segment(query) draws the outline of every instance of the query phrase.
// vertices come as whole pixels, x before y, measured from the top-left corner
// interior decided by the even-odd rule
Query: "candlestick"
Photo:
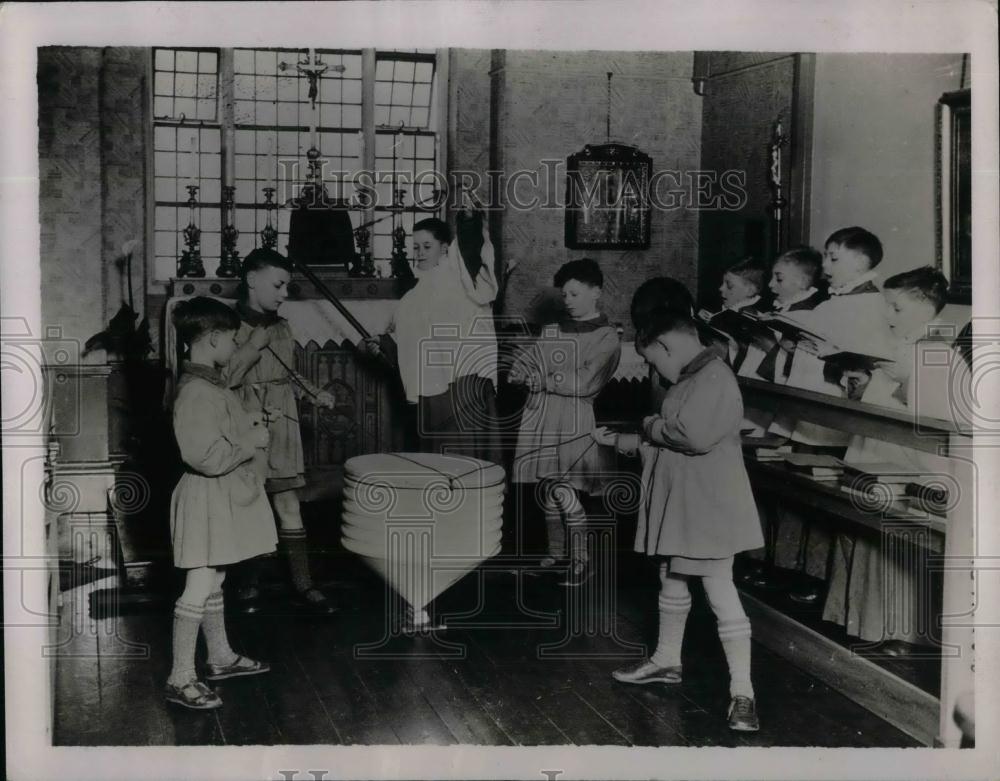
[[[398,225],[392,232],[392,240],[393,246],[390,264],[392,277],[407,280],[411,280],[415,277],[406,254],[406,232],[402,225]]]
[[[222,186],[222,204],[221,261],[216,273],[217,277],[230,278],[235,277],[239,274],[240,266],[240,260],[237,248],[237,240],[240,232],[235,228],[234,217],[235,186]]]
[[[275,192],[275,188],[269,187],[264,187],[263,190],[265,196],[266,224],[260,233],[262,246],[267,249],[275,249],[278,238],[278,232],[272,223],[272,212],[275,207],[273,200]]]
[[[197,193],[198,187],[194,185],[188,185],[189,198],[187,202],[189,209],[189,222],[182,232],[186,247],[178,263],[178,277],[204,277],[205,273],[200,254],[200,230],[196,224]]]

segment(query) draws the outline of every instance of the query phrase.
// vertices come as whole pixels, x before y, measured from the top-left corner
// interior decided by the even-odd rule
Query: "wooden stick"
[[[325,297],[364,339],[368,339],[372,336],[357,319],[314,272],[305,265],[291,257],[292,265],[309,280],[321,295]]]

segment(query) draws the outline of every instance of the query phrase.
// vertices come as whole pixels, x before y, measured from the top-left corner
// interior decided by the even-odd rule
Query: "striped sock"
[[[580,561],[587,562],[589,559],[587,543],[587,515],[579,505],[575,509],[568,511],[566,518],[566,533],[569,538],[569,548],[571,560],[575,562]]]
[[[299,593],[304,592],[313,587],[313,583],[310,573],[308,557],[308,549],[305,528],[290,530],[279,530],[278,537],[286,553],[292,584]]]
[[[560,559],[566,557],[566,531],[561,514],[557,511],[546,510],[544,514],[547,534],[548,554],[553,558]]]
[[[175,604],[172,647],[173,661],[171,672],[168,678],[168,683],[175,686],[181,686],[197,678],[195,667],[195,655],[198,632],[203,617],[204,609],[200,606],[184,602],[179,598]]]
[[[659,616],[659,632],[658,641],[655,653],[651,657],[651,661],[659,667],[669,667],[681,665],[681,652],[685,627],[691,604],[691,598],[689,593],[682,596],[677,596],[661,593],[658,598]]]
[[[719,636],[726,656],[730,674],[730,693],[732,697],[739,696],[754,697],[754,692],[750,678],[751,642],[751,626],[749,620],[745,617],[718,621]]]
[[[206,601],[202,623],[202,629],[205,637],[208,653],[208,663],[215,666],[226,666],[235,662],[238,656],[229,645],[225,626],[224,607],[224,598],[221,590],[210,595]]]

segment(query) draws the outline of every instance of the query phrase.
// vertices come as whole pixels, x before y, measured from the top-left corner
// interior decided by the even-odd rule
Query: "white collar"
[[[756,295],[752,297],[744,299],[732,305],[725,305],[724,308],[729,310],[738,311],[743,308],[750,306],[756,303],[760,300],[760,295]]]
[[[775,310],[781,312],[785,311],[791,306],[799,302],[806,300],[817,292],[816,288],[812,286],[806,290],[800,292],[787,302],[781,302],[775,298]]]
[[[873,270],[869,271],[846,284],[839,287],[830,287],[829,291],[831,295],[843,295],[849,293],[859,286],[867,282],[874,282],[877,277],[877,272]]]

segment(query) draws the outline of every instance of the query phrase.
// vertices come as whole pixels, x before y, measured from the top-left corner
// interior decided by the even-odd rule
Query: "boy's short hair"
[[[832,233],[825,242],[824,247],[828,247],[831,244],[836,244],[864,255],[870,260],[870,268],[875,268],[883,258],[883,247],[881,241],[871,232],[863,228],[855,226],[840,229]]]
[[[800,246],[785,251],[775,259],[772,268],[780,263],[784,263],[795,266],[809,281],[811,285],[815,285],[820,277],[822,269],[822,254],[814,248],[809,246]]]
[[[428,231],[436,240],[445,244],[450,244],[452,240],[452,234],[448,224],[438,218],[431,217],[418,221],[413,227],[412,233],[414,234],[420,231]]]
[[[293,266],[290,260],[275,250],[262,247],[258,247],[251,251],[244,259],[241,270],[241,277],[244,282],[250,272],[259,270],[268,267],[275,267],[286,271],[291,274],[293,270]]]
[[[172,321],[179,339],[183,344],[190,345],[212,331],[236,331],[240,326],[240,318],[232,308],[215,299],[204,297],[195,297],[178,303],[172,312]]]
[[[561,288],[569,281],[576,280],[592,287],[603,288],[603,274],[597,262],[589,258],[583,258],[565,263],[554,275],[554,287]]]
[[[660,306],[652,310],[648,317],[644,326],[638,333],[636,339],[636,344],[639,349],[644,349],[649,346],[660,337],[668,333],[677,332],[688,334],[700,340],[700,335],[697,323],[690,315]]]
[[[768,270],[759,262],[753,256],[744,258],[730,266],[725,273],[732,274],[741,278],[748,284],[754,287],[758,293],[763,289]]]
[[[947,302],[947,296],[949,284],[944,275],[937,269],[929,266],[926,266],[897,274],[886,279],[883,285],[883,289],[898,290],[915,296],[932,304],[936,314],[940,312]]]
[[[659,307],[664,307],[669,310],[687,314],[693,314],[695,304],[693,296],[685,285],[677,280],[669,277],[655,277],[644,282],[639,286],[633,295],[630,310],[631,318],[634,326],[637,331],[642,329],[652,311]]]

